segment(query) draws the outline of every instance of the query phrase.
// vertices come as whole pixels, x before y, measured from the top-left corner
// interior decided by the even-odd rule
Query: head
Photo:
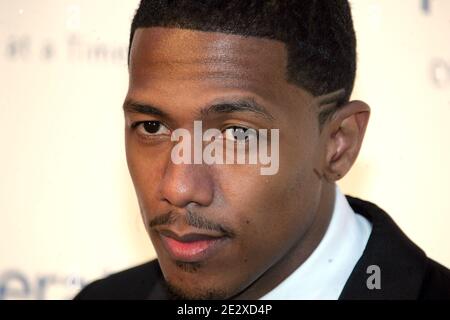
[[[253,291],[255,297],[271,288],[304,260],[317,244],[327,225],[334,200],[334,183],[349,171],[358,154],[369,117],[369,107],[361,101],[350,101],[356,71],[356,43],[349,5],[345,0],[323,1],[230,1],[143,0],[132,22],[129,57],[129,88],[124,105],[127,161],[138,199],[144,224],[154,245],[165,279],[174,292],[185,298],[231,298]],[[279,129],[279,171],[273,175],[261,175],[259,164],[175,164],[170,157],[174,144],[170,136],[175,129],[183,128],[192,133],[195,120],[201,120],[204,129],[216,128],[225,133],[230,129]]]

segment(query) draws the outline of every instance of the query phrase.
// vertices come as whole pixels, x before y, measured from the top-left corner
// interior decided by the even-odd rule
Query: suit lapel
[[[354,299],[417,299],[423,279],[426,267],[426,258],[425,253],[410,240],[406,236],[389,216],[381,209],[372,203],[348,196],[346,197],[354,211],[366,217],[373,224],[373,229],[364,252],[350,276],[340,296],[339,300]],[[367,284],[368,278],[372,275],[369,266],[375,266],[379,267],[381,288],[377,288],[369,289]]]

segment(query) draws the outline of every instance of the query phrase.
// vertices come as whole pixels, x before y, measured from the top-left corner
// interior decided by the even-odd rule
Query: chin
[[[218,288],[208,287],[210,288],[192,288],[194,287],[187,288],[181,287],[176,284],[167,281],[168,288],[171,295],[174,299],[191,300],[224,300],[232,296],[225,290]]]

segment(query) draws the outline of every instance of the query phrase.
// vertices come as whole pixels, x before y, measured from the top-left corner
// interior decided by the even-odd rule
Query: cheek
[[[249,267],[259,268],[262,272],[278,259],[303,236],[310,226],[319,203],[320,195],[320,186],[313,173],[312,162],[308,159],[309,155],[302,154],[300,158],[290,158],[281,156],[279,172],[272,176],[261,176],[258,171],[249,174],[249,170],[244,169],[240,172],[227,173],[221,177],[225,180],[223,192],[230,210],[233,214],[234,223],[240,236],[240,250],[248,262]]]
[[[272,237],[280,240],[293,234],[300,235],[304,225],[308,223],[314,210],[317,202],[311,191],[315,189],[310,180],[307,176],[300,173],[293,174],[284,177],[280,176],[274,181],[262,181],[248,188],[249,192],[242,192],[240,196],[239,203],[244,204],[247,211],[246,219],[245,223],[240,223],[248,229],[251,228],[253,233],[263,238]]]
[[[131,141],[127,141],[126,148],[126,155],[129,172],[134,185],[137,197],[142,211],[149,212],[151,208],[156,208],[157,202],[158,187],[165,169],[166,153],[166,147],[161,147],[157,148],[148,146],[142,146],[137,142]]]

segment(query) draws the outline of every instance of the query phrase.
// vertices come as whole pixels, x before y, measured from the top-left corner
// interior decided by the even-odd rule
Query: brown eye
[[[161,123],[157,121],[148,121],[143,123],[144,130],[148,133],[154,134],[158,132],[161,126]]]
[[[170,132],[168,128],[159,121],[142,121],[142,122],[135,123],[133,127],[135,127],[141,135],[147,136],[162,135],[168,135]]]
[[[232,140],[236,142],[246,142],[251,138],[257,138],[257,135],[256,130],[249,128],[238,126],[233,126],[226,128],[224,132],[224,138]]]

